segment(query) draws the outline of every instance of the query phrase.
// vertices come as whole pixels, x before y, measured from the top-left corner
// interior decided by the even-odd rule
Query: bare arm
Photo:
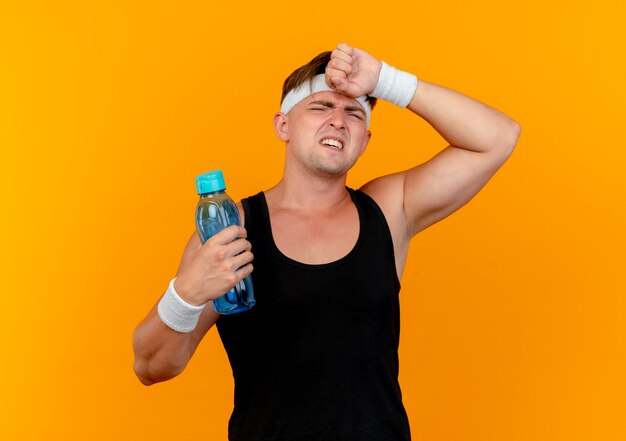
[[[398,277],[402,275],[410,241],[413,236],[457,210],[473,198],[510,156],[517,142],[521,130],[519,124],[497,110],[465,95],[420,79],[413,97],[407,107],[414,113],[426,120],[450,145],[427,162],[401,172],[377,178],[360,188],[372,197],[380,206],[388,222],[393,239]],[[364,51],[340,43],[332,53],[326,72],[326,83],[340,92],[353,97],[373,93],[381,71],[381,62]]]
[[[202,245],[196,232],[193,233],[186,246],[177,274],[175,290],[187,303],[200,305],[221,296],[252,271],[250,244],[245,238],[247,233],[243,227],[233,226],[225,229],[208,240]],[[135,356],[134,371],[141,382],[146,385],[171,379],[183,371],[203,337],[219,318],[210,302],[203,310],[196,327],[191,333],[180,333],[173,330],[163,323],[157,312],[158,300],[147,316],[137,327],[133,336],[133,347]]]
[[[137,327],[133,336],[133,348],[135,355],[134,370],[141,383],[148,385],[171,379],[181,373],[185,368],[203,337],[216,322],[219,316],[211,305],[207,305],[201,315],[196,328],[191,333],[180,333],[173,330],[163,323],[157,313],[157,302],[146,317]]]
[[[372,196],[381,206],[389,219],[397,247],[404,250],[413,236],[456,211],[472,199],[511,155],[521,132],[519,124],[497,110],[458,92],[420,80],[415,95],[408,106],[409,110],[422,117],[436,129],[449,144],[448,146],[428,161],[405,171],[375,179],[364,186],[363,190]]]
[[[408,107],[411,111],[425,119],[450,145],[425,163],[404,172],[403,195],[404,215],[410,237],[414,235],[460,208],[473,198],[510,156],[517,142],[521,130],[518,124],[501,112],[461,93],[421,80],[415,94]]]
[[[512,153],[521,131],[518,124],[501,112],[461,93],[421,80],[407,108],[426,120],[450,145],[430,160],[403,172],[379,178],[365,185],[362,189],[377,200],[389,220],[398,250],[404,249],[412,236],[447,216],[468,202],[481,189]],[[374,90],[381,71],[381,63],[376,58],[361,50],[340,43],[331,56],[331,61],[326,69],[327,83],[332,84],[339,91],[353,97],[370,93]]]

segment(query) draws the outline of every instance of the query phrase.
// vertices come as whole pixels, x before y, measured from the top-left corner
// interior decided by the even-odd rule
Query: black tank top
[[[295,261],[282,254],[274,243],[267,204],[263,192],[243,200],[245,223],[254,258],[253,284],[257,303],[250,311],[218,318],[217,328],[232,367],[235,384],[234,409],[229,422],[229,441],[410,441],[409,423],[402,401],[398,380],[399,310],[399,282],[396,271],[392,241],[388,225],[378,205],[365,193],[347,188],[359,213],[360,231],[356,245],[346,256],[332,263],[313,265]]]

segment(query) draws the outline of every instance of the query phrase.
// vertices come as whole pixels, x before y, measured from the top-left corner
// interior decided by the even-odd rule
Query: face
[[[296,105],[287,115],[280,113],[276,115],[274,121],[277,134],[287,145],[287,161],[294,161],[311,172],[325,176],[340,176],[345,174],[356,162],[365,149],[371,135],[366,126],[366,117],[362,107],[357,101],[344,95],[329,91],[316,93],[306,98]]]

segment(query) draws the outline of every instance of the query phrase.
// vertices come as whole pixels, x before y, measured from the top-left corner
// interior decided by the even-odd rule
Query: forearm
[[[501,112],[474,99],[453,90],[434,84],[419,80],[415,94],[408,106],[411,111],[425,119],[450,145],[477,152],[510,154],[516,143],[520,130],[519,124]]]
[[[155,307],[149,314],[137,327],[133,336],[133,348],[135,356],[134,371],[141,382],[146,385],[171,379],[183,371],[195,349],[196,336],[192,333],[179,333],[166,326],[159,317]]]

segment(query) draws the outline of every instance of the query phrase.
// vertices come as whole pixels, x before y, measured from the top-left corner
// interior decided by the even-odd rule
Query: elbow
[[[138,332],[139,326],[133,336],[133,350],[134,354],[133,371],[141,383],[146,386],[149,386],[157,382],[150,374],[150,357],[149,353],[142,349],[141,341],[139,338],[141,334]]]
[[[134,372],[137,377],[142,384],[146,386],[149,386],[153,384],[158,383],[148,375],[147,363],[142,362],[136,359],[133,368]]]
[[[518,123],[513,120],[509,120],[505,131],[502,132],[499,137],[499,141],[497,143],[497,149],[501,154],[502,158],[502,162],[506,161],[510,157],[514,150],[518,142],[521,132],[521,127]]]
[[[145,386],[150,386],[157,383],[157,382],[150,379],[146,377],[142,377],[138,375],[138,378],[141,383]]]
[[[139,380],[143,385],[148,386],[169,380],[177,376],[184,371],[186,366],[170,365],[166,367],[162,367],[158,371],[154,371],[151,367],[148,361],[136,359],[133,366],[135,374]]]
[[[508,157],[512,153],[516,146],[518,142],[519,138],[521,134],[521,126],[515,121],[511,119],[509,126],[505,144],[509,153],[508,152]]]
[[[188,363],[192,353],[187,350],[188,344],[184,343],[167,341],[159,336],[157,331],[151,330],[150,326],[139,325],[134,333],[132,341],[134,357],[133,370],[138,379],[143,385],[148,386],[169,380],[181,374],[185,369]],[[165,326],[158,325],[164,328]]]

